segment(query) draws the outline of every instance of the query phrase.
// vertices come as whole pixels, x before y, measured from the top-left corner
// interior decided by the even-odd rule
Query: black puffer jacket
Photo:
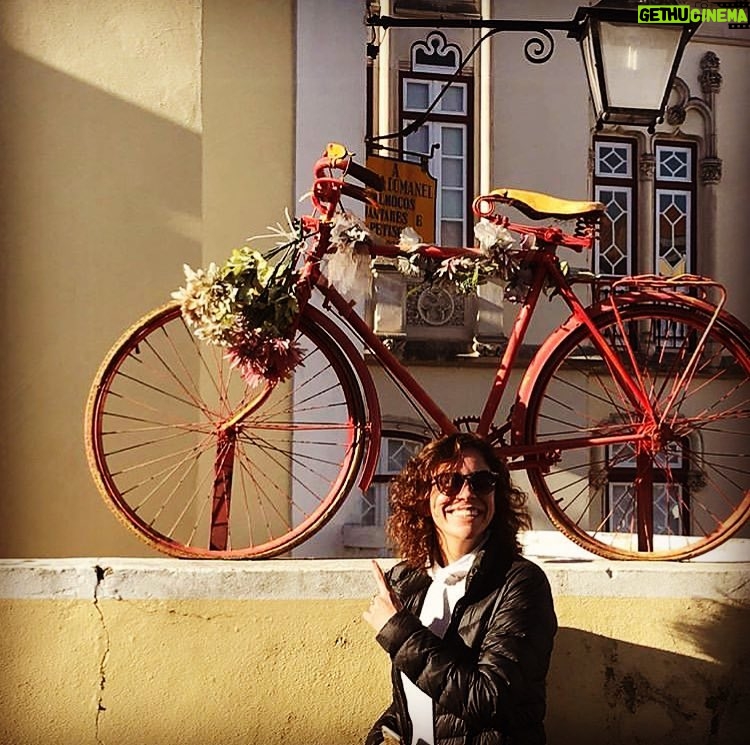
[[[478,555],[467,577],[465,595],[455,606],[450,625],[442,639],[423,626],[418,617],[431,579],[426,572],[398,564],[388,574],[392,587],[404,606],[381,630],[376,639],[392,658],[393,702],[372,728],[365,745],[376,745],[382,741],[381,726],[386,725],[401,735],[404,745],[411,742],[411,728],[400,678],[402,672],[433,699],[436,745],[541,745],[546,742],[543,721],[545,713],[545,681],[557,625],[549,583],[541,568],[523,557],[503,557],[490,539]]]

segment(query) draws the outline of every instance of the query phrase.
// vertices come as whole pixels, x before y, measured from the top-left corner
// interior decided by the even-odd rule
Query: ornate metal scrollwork
[[[534,64],[541,64],[547,62],[551,57],[555,49],[554,39],[548,31],[541,29],[536,32],[540,36],[533,36],[526,41],[524,45],[524,55],[527,60]]]

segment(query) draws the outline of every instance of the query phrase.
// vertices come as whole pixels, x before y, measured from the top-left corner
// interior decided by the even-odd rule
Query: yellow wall
[[[274,575],[276,562],[236,565],[162,560],[123,580],[124,562],[111,559],[110,574],[87,599],[74,591],[78,581],[68,567],[47,568],[47,577],[56,576],[56,590],[31,597],[34,580],[26,576],[23,597],[7,598],[7,573],[0,571],[0,744],[9,745],[143,745],[147,743],[195,745],[355,745],[388,702],[388,661],[361,617],[371,582],[368,561],[329,562],[327,572],[320,572],[317,562],[280,562],[285,569]],[[744,744],[749,703],[750,655],[746,633],[749,610],[747,592],[739,587],[742,565],[708,573],[722,582],[707,593],[701,568],[548,562],[543,565],[552,582],[560,625],[550,674],[548,728],[550,745],[601,743],[609,745]],[[278,586],[293,590],[272,599]],[[659,595],[655,586],[681,590]],[[309,591],[315,575],[318,591]]]
[[[0,140],[3,154],[0,172],[0,236],[3,260],[0,269],[0,425],[1,521],[0,556],[147,555],[151,552],[114,520],[97,493],[85,462],[82,426],[87,393],[99,364],[122,331],[155,306],[164,303],[182,282],[182,263],[198,266],[226,255],[247,237],[275,221],[293,197],[294,3],[288,0],[271,3],[224,0],[4,0],[0,5]]]

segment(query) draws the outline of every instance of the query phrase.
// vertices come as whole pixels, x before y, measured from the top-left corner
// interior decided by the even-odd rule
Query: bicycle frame
[[[524,259],[532,258],[533,280],[515,318],[477,425],[477,434],[487,438],[506,392],[510,377],[544,287],[552,287],[571,312],[567,322],[580,322],[586,326],[593,344],[623,394],[644,418],[637,434],[565,440],[566,449],[616,445],[624,442],[645,441],[655,437],[662,422],[658,421],[643,380],[630,374],[594,322],[591,312],[576,295],[557,258],[557,247],[564,246],[579,251],[591,248],[592,234],[570,236],[557,227],[535,227],[510,222],[507,217],[494,215],[493,196],[481,196],[474,200],[474,212],[521,235],[534,237],[533,246],[525,249]],[[316,163],[313,202],[321,217],[302,217],[303,233],[318,235],[315,245],[306,252],[297,286],[301,312],[316,289],[323,296],[323,308],[332,307],[409,397],[436,426],[436,433],[449,434],[458,430],[455,423],[354,309],[354,303],[344,298],[325,276],[320,267],[323,258],[330,250],[332,221],[343,194],[365,202],[372,200],[371,190],[323,174],[334,166],[367,181],[369,173],[350,160],[337,161],[326,156]],[[356,371],[368,406],[370,443],[360,480],[362,490],[370,485],[378,461],[382,420],[376,387],[360,353],[353,344],[346,342],[346,352]],[[527,468],[530,459],[546,468],[558,459],[558,447],[554,441],[541,444],[518,444],[521,438],[522,414],[516,416],[512,410],[505,428],[511,428],[511,443],[496,445],[498,454],[506,460],[510,469]],[[613,285],[612,308],[619,319],[615,288],[630,284],[642,289],[655,284],[665,286],[663,278],[627,276]],[[429,245],[420,248],[426,255],[440,259],[476,254],[478,249],[444,247]],[[372,244],[369,248],[371,257],[392,258],[403,254],[396,245]],[[226,426],[236,426],[266,397],[262,395],[236,414]],[[680,284],[721,286],[702,277],[685,276],[678,279]],[[627,359],[634,360],[634,352],[624,336]],[[337,326],[332,320],[327,332],[335,334],[339,344],[344,342],[331,328]],[[714,321],[722,310],[720,305],[714,314]],[[678,280],[674,279],[665,284],[676,284]]]
[[[517,359],[543,289],[550,284],[559,293],[574,317],[587,325],[597,349],[625,394],[650,422],[654,420],[654,413],[644,389],[625,370],[609,344],[596,327],[589,313],[573,290],[560,268],[556,253],[557,243],[543,243],[530,251],[534,256],[535,269],[533,282],[515,319],[479,420],[477,431],[482,436],[488,435],[509,383],[510,373]],[[411,398],[445,435],[458,429],[453,421],[354,309],[354,305],[340,294],[329,282],[320,269],[320,260],[328,249],[329,225],[321,223],[318,245],[307,257],[302,274],[301,282],[317,289],[324,297],[324,307],[331,306],[359,338],[382,366],[405,390]],[[372,379],[358,354],[355,363],[370,409],[372,442],[361,480],[362,489],[368,487],[377,463],[381,425],[380,412]],[[513,459],[544,455],[554,461],[554,448],[547,444],[537,446],[505,444],[497,447],[499,454],[509,461],[509,468],[524,468],[524,462],[512,463]],[[472,249],[451,249],[429,246],[435,255],[446,257],[476,251]],[[371,246],[371,257],[393,257],[395,247],[383,245]],[[610,445],[625,441],[625,437],[600,438],[595,444]],[[591,447],[592,438],[581,438],[580,447]]]

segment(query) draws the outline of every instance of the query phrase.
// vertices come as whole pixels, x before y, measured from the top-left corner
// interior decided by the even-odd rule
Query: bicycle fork
[[[209,550],[225,551],[228,546],[231,490],[236,438],[236,431],[234,427],[221,429],[217,441],[217,451],[214,466],[214,474],[212,508],[209,542]]]
[[[638,447],[635,457],[636,473],[633,485],[638,546],[638,551],[652,551],[653,547],[653,459],[656,452],[665,448],[668,442],[676,438],[673,429],[676,422],[676,412],[671,422],[666,421],[672,411],[676,411],[675,402],[687,390],[689,382],[699,368],[701,354],[705,348],[708,337],[720,314],[726,299],[726,293],[723,287],[714,281],[703,277],[683,275],[667,279],[652,275],[625,278],[613,283],[611,299],[617,327],[626,347],[626,351],[644,399],[648,402],[648,421],[643,424],[647,440]],[[712,287],[718,290],[719,297],[710,320],[696,344],[678,379],[673,386],[659,412],[650,404],[644,381],[628,338],[617,301],[617,289],[629,283],[639,289],[643,287],[661,289],[679,286]],[[665,468],[670,467],[667,461]]]

